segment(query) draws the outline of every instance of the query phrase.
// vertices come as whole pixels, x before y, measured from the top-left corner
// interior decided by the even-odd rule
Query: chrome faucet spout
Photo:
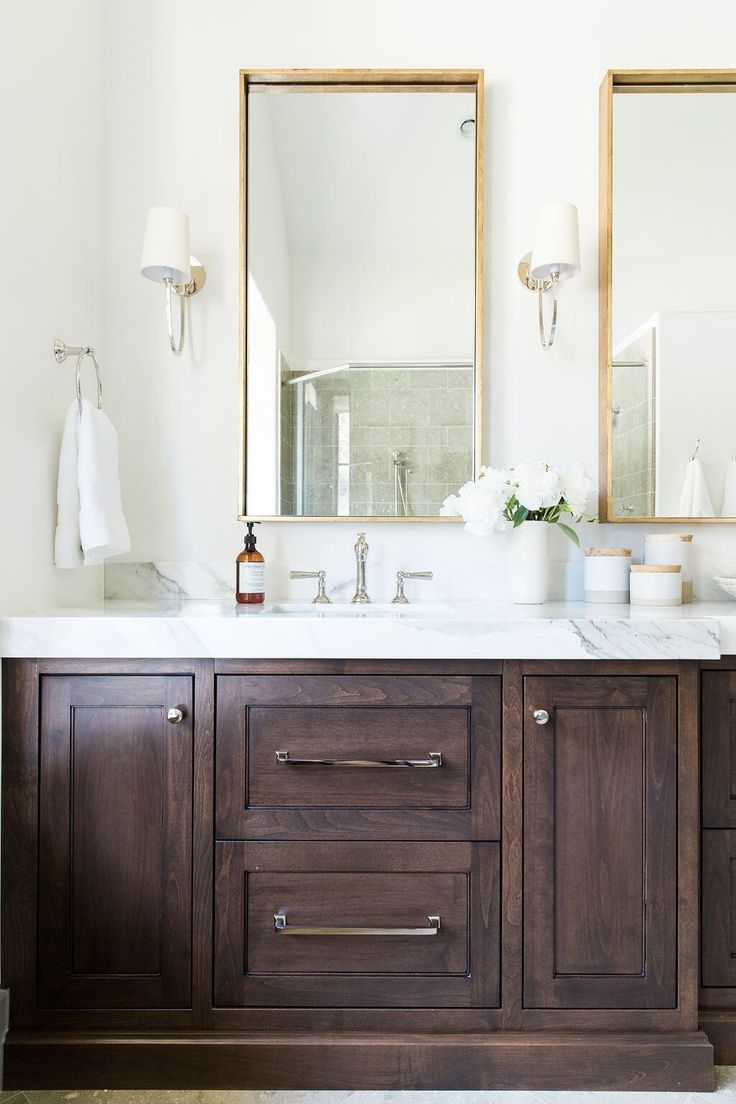
[[[369,546],[364,532],[359,532],[357,541],[354,547],[356,558],[356,591],[352,601],[354,603],[370,603],[370,599],[367,592],[366,585],[366,563]]]

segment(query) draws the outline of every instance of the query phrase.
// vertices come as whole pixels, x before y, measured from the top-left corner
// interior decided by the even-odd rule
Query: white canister
[[[584,583],[585,601],[592,603],[627,603],[629,599],[629,584],[631,560],[631,549],[623,548],[598,548],[592,547],[584,549]]]
[[[682,603],[689,603],[693,601],[692,549],[693,535],[661,534],[647,534],[644,539],[644,563],[653,565],[670,564],[680,564],[682,568]]]
[[[674,606],[682,604],[682,570],[680,564],[649,564],[645,565],[632,565],[630,579],[630,597],[631,605],[648,606]]]

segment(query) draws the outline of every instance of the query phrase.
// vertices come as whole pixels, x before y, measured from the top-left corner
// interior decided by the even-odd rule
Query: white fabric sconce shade
[[[146,222],[141,262],[141,274],[152,280],[161,282],[168,279],[177,284],[188,284],[191,278],[189,235],[189,219],[185,212],[170,207],[154,207],[149,210]]]
[[[185,212],[173,208],[158,206],[150,209],[147,216],[141,260],[141,274],[151,280],[164,283],[166,318],[170,349],[176,356],[184,349],[186,321],[185,300],[200,291],[206,281],[205,269],[195,257],[190,256],[189,229],[189,218]],[[172,306],[172,296],[179,298],[179,335],[175,339]]]
[[[539,211],[534,242],[530,264],[530,276],[538,281],[552,278],[555,273],[558,280],[564,280],[574,276],[581,270],[580,257],[578,211],[575,205],[567,203],[549,203]]]

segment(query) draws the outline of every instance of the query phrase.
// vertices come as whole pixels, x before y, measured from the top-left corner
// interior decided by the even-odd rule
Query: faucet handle
[[[397,592],[391,604],[410,604],[404,593],[404,579],[424,579],[433,580],[433,572],[429,571],[418,571],[410,572],[399,570],[397,573]]]
[[[317,571],[306,571],[290,570],[289,575],[290,579],[298,579],[309,578],[318,579],[318,591],[316,596],[313,600],[313,604],[331,604],[331,601],[327,595],[325,588],[326,574],[325,570],[321,569]]]

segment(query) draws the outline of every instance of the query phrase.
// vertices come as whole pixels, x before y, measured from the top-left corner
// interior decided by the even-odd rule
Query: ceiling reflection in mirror
[[[475,85],[463,89],[344,89],[255,86],[247,97],[245,512],[250,517],[436,517],[445,497],[473,475],[476,425],[476,204]]]
[[[736,266],[736,96],[725,91],[676,87],[671,90],[623,89],[613,99],[612,248],[613,265],[610,400],[610,458],[609,503],[611,518],[736,517],[736,297],[731,276]]]

